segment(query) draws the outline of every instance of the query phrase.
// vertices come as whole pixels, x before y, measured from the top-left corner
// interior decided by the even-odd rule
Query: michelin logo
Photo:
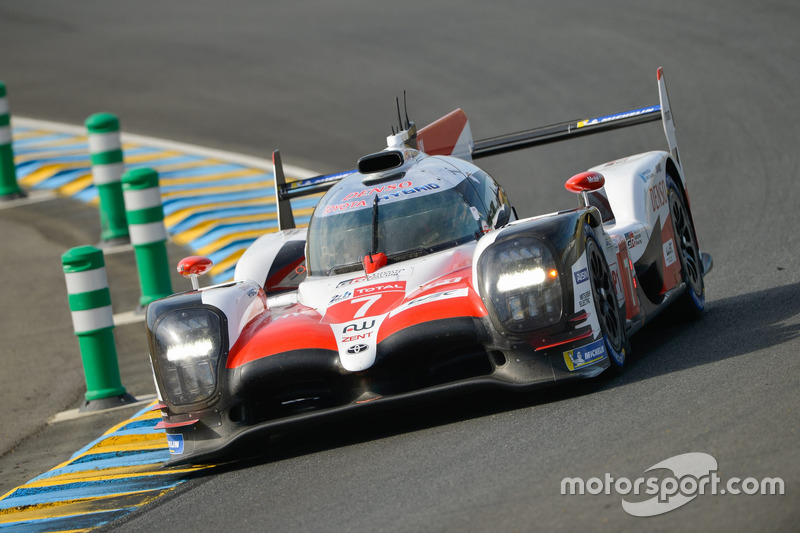
[[[565,362],[569,370],[572,371],[595,363],[603,359],[606,355],[604,340],[602,337],[600,339],[582,347],[563,352]]]
[[[182,434],[166,434],[167,441],[170,454],[184,454],[184,439]]]

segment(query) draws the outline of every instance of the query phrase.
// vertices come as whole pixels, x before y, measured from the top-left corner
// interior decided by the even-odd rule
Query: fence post
[[[89,148],[91,159],[93,182],[98,192],[100,220],[101,224],[101,244],[121,244],[129,242],[129,234],[126,219],[124,201],[120,182],[124,169],[119,120],[115,115],[108,113],[96,113],[86,119],[85,124],[87,128]]]
[[[10,124],[10,109],[8,103],[5,83],[0,82],[0,199],[7,200],[25,197],[25,193],[18,186],[16,175],[16,169],[14,159],[12,132]]]
[[[102,251],[92,246],[82,246],[71,249],[62,255],[62,264],[65,275],[69,302],[75,335],[78,337],[87,390],[82,411],[93,411],[135,402],[135,398],[127,393],[121,382],[113,333],[114,326],[110,295]]]
[[[172,294],[166,245],[167,235],[163,220],[164,216],[159,184],[159,175],[154,169],[145,167],[128,171],[121,177],[131,243],[134,248],[141,289],[140,305],[144,307],[155,300]]]

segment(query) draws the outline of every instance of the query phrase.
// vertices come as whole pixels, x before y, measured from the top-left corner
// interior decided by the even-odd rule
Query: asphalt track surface
[[[800,372],[800,250],[797,140],[800,136],[798,6],[791,2],[431,2],[296,2],[289,4],[197,2],[75,3],[30,0],[0,7],[0,69],[15,115],[79,124],[99,109],[117,112],[126,131],[263,156],[279,147],[286,162],[323,171],[349,169],[360,155],[382,148],[394,116],[393,97],[407,90],[411,117],[421,126],[459,106],[467,112],[476,139],[570,119],[585,118],[657,102],[655,69],[665,67],[700,244],[716,261],[707,282],[707,315],[697,323],[676,324],[660,318],[633,337],[634,356],[622,377],[524,396],[485,395],[276,438],[264,453],[192,481],[112,526],[124,531],[295,530],[599,530],[796,531],[800,522],[798,424]],[[4,404],[28,397],[15,418],[40,417],[68,408],[80,395],[78,373],[62,343],[70,327],[53,302],[63,295],[62,279],[13,262],[18,246],[53,262],[52,243],[92,234],[85,209],[1,218],[23,237],[3,240],[3,320],[31,335],[31,319],[9,309],[22,298],[37,301],[37,321],[67,326],[44,327],[36,341],[51,363],[2,390]],[[785,496],[705,495],[659,517],[635,518],[622,511],[619,494],[563,496],[559,486],[564,477],[638,477],[659,461],[686,452],[705,452],[717,458],[720,477],[782,477]],[[503,183],[522,216],[571,207],[576,200],[562,188],[567,177],[603,161],[665,146],[660,128],[649,125],[485,160],[484,167]],[[14,338],[4,338],[3,363],[26,364]],[[150,379],[139,366],[131,368],[131,379]]]

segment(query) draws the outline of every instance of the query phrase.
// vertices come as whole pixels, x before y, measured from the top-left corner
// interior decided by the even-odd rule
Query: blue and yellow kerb
[[[11,491],[0,498],[0,530],[49,531],[64,531],[87,530],[109,523],[165,494],[187,480],[192,474],[209,467],[203,466],[164,468],[163,463],[170,457],[164,430],[156,430],[155,426],[161,419],[160,412],[151,404],[131,418],[113,427],[100,437],[77,452],[67,461]]]
[[[278,230],[272,171],[248,165],[162,147],[155,143],[123,142],[125,170],[150,167],[158,171],[164,212],[164,223],[171,241],[188,249],[193,253],[211,258],[215,265],[210,272],[213,282],[219,283],[231,280],[236,262],[250,244],[262,234]],[[98,205],[98,191],[93,182],[89,143],[86,135],[58,132],[34,127],[14,125],[13,130],[13,143],[18,184],[29,191],[50,190],[59,195],[72,197],[93,205]],[[307,225],[314,207],[319,199],[319,195],[293,201],[294,213],[298,226]]]

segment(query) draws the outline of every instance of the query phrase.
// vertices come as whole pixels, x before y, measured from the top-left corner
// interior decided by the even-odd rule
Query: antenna
[[[400,110],[399,99],[398,97],[395,97],[397,110],[398,115],[399,129],[401,130],[405,129],[403,127],[403,122],[401,116]]]
[[[406,91],[405,88],[403,93],[404,97],[404,102],[405,122],[405,128],[406,130],[410,128],[410,122],[408,116],[407,106],[406,95]]]
[[[379,198],[377,194],[374,198],[372,210],[372,236],[370,256],[371,256],[377,254],[378,246],[378,206]],[[370,257],[370,261],[372,262],[372,258]]]

